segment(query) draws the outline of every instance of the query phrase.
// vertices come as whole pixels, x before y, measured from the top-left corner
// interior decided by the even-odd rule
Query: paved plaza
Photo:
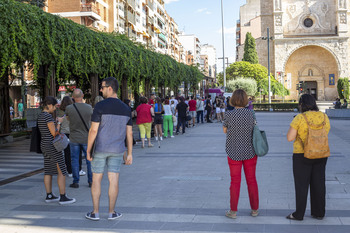
[[[247,232],[336,233],[350,233],[350,120],[331,120],[331,130],[329,136],[331,154],[327,166],[327,194],[326,217],[321,221],[311,218],[309,204],[304,220],[295,222],[284,218],[294,210],[295,203],[292,170],[292,143],[287,142],[286,135],[290,123],[296,113],[256,113],[260,128],[266,130],[270,146],[269,155],[258,159],[257,174],[260,197],[260,215],[254,218],[249,215],[250,209],[246,185],[243,178],[239,205],[238,218],[234,220],[224,217],[225,211],[229,209],[229,186],[230,180],[225,149],[225,136],[220,123],[202,124],[187,130],[186,134],[162,141],[160,149],[154,141],[155,147],[142,149],[139,144],[134,147],[134,162],[132,166],[122,166],[120,178],[120,190],[116,210],[123,213],[123,217],[115,221],[108,221],[107,176],[104,180],[102,190],[100,215],[101,220],[96,222],[85,219],[84,214],[92,210],[91,198],[86,176],[81,177],[79,189],[68,188],[73,179],[68,177],[66,183],[68,196],[77,198],[77,202],[67,206],[61,206],[56,203],[44,203],[45,193],[42,173],[0,186],[0,233],[23,232],[172,232]],[[42,168],[42,156],[34,153],[29,153],[29,140],[0,146],[0,181],[25,173]],[[57,184],[54,182],[54,193],[58,194]]]

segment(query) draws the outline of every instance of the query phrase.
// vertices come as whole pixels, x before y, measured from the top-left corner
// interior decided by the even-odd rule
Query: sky
[[[217,58],[223,57],[222,40],[221,4],[221,0],[165,0],[165,8],[168,13],[175,21],[178,25],[179,31],[183,31],[187,34],[195,34],[199,39],[202,44],[208,44],[212,45],[216,48]],[[235,51],[236,43],[235,39],[236,35],[236,22],[239,18],[239,8],[246,3],[246,0],[223,0],[224,12],[225,51],[225,57],[229,57],[229,63],[233,63],[235,60]],[[222,59],[218,59],[217,64],[218,72],[222,72],[223,68]]]

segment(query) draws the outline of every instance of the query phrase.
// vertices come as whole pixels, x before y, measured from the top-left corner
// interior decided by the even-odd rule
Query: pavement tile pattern
[[[90,191],[87,185],[86,177],[81,177],[81,185],[79,189],[68,188],[71,178],[67,178],[67,194],[77,199],[76,203],[66,206],[60,206],[56,203],[44,203],[45,193],[42,173],[0,186],[0,232],[128,232],[220,232],[315,233],[350,233],[350,163],[349,156],[350,121],[331,119],[331,130],[329,136],[331,154],[327,166],[327,194],[326,217],[322,221],[311,218],[309,204],[303,222],[287,220],[285,216],[293,211],[295,206],[292,170],[292,143],[287,142],[286,134],[295,113],[257,113],[259,128],[266,130],[270,146],[270,154],[258,159],[257,174],[260,198],[260,215],[254,218],[250,216],[249,200],[245,181],[242,176],[241,192],[237,219],[228,219],[224,215],[229,206],[229,186],[230,180],[225,149],[225,136],[222,132],[222,125],[218,123],[210,124],[201,124],[187,130],[185,134],[161,141],[161,148],[156,147],[142,149],[138,143],[134,149],[134,164],[130,166],[123,166],[120,175],[120,190],[116,210],[123,213],[123,217],[114,221],[108,221],[108,196],[107,191],[108,183],[105,176],[102,186],[100,221],[94,222],[85,219],[84,214],[92,210]],[[28,152],[29,140],[5,145],[0,148],[0,181],[34,170],[42,168],[42,155]],[[54,194],[59,193],[54,179]]]

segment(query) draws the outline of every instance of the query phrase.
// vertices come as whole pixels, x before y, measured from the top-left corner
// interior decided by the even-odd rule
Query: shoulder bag
[[[252,111],[255,122],[254,128],[253,131],[253,145],[255,152],[257,156],[261,157],[267,154],[269,149],[268,143],[265,131],[260,130],[257,124],[255,113],[256,112]]]
[[[68,144],[69,144],[69,140],[67,136],[64,134],[61,134],[57,135],[54,139],[52,143],[53,143],[53,145],[58,152],[62,151],[67,148]]]

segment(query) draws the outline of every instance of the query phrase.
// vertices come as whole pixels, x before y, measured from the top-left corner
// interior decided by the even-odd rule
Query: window
[[[312,19],[310,18],[306,18],[304,21],[304,26],[308,28],[312,27],[314,23]]]

